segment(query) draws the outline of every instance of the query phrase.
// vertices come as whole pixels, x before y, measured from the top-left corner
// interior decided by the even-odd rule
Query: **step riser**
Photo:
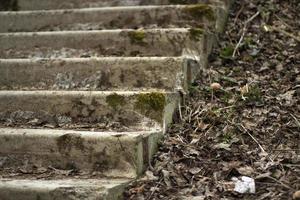
[[[1,76],[0,83],[0,89],[5,90],[11,89],[18,90],[95,90],[137,90],[143,88],[155,88],[173,91],[178,88],[187,89],[187,84],[192,81],[186,79],[192,75],[187,73],[198,69],[200,64],[189,64],[197,62],[186,58],[159,58],[155,57],[151,58],[127,58],[113,57],[111,58],[75,59],[49,60],[0,60],[0,72]]]
[[[215,23],[216,13],[218,9],[207,5],[203,8],[199,9],[199,14],[193,15],[192,9],[196,6],[190,6],[157,6],[135,7],[100,8],[89,9],[50,11],[21,12],[15,13],[0,13],[0,22],[1,20],[0,32],[23,32],[44,31],[79,30],[94,30],[123,28],[154,27],[160,27],[164,28],[173,27],[209,27],[214,28],[216,24]]]
[[[1,200],[54,200],[83,200],[81,199],[90,200],[118,200],[122,199],[122,192],[129,181],[113,181],[85,180],[80,181],[78,180],[71,180],[67,179],[62,181],[43,181],[17,180],[0,180],[0,196]]]
[[[1,168],[23,168],[35,166],[39,166],[47,168],[51,166],[57,169],[77,169],[81,171],[92,172],[97,172],[108,177],[120,177],[133,178],[140,175],[146,167],[157,147],[157,142],[162,134],[162,132],[158,132],[148,133],[148,132],[130,133],[124,134],[96,132],[65,131],[45,130],[34,130],[24,129],[21,131],[17,129],[0,129],[0,140],[1,144],[0,151],[0,157],[10,156],[5,161]]]
[[[99,31],[83,32],[79,31],[71,32],[56,32],[32,33],[4,34],[0,34],[0,58],[25,58],[30,57],[39,58],[37,57],[51,58],[55,57],[62,58],[96,56],[170,56],[181,56],[184,52],[193,51],[196,57],[203,54],[208,50],[204,48],[210,40],[211,36],[204,34],[194,35],[195,33],[188,29],[163,29],[161,30],[135,31],[126,30],[128,31]]]
[[[3,10],[41,10],[48,9],[46,10],[61,9],[70,9],[79,8],[98,7],[121,6],[127,6],[148,5],[159,5],[176,4],[180,4],[180,2],[181,1],[165,0],[84,0],[86,1],[78,0],[64,0],[63,2],[60,0],[18,0],[16,5],[12,3],[4,7],[0,7]],[[221,3],[226,3],[228,6],[231,0],[185,0],[182,4],[207,3],[214,3],[212,4]]]
[[[167,93],[154,92],[150,93],[134,92],[123,92],[119,93],[109,92],[83,92],[75,91],[65,92],[37,91],[29,92],[0,91],[0,122],[6,124],[12,121],[16,124],[25,124],[29,123],[33,120],[37,119],[43,124],[53,124],[57,125],[67,123],[81,123],[85,122],[94,123],[107,123],[110,121],[118,122],[127,126],[140,126],[144,121],[143,117],[149,118],[163,125],[168,124],[172,121],[172,116],[174,111],[177,107],[178,97],[176,93]],[[168,112],[164,110],[169,110],[169,106],[172,111]]]

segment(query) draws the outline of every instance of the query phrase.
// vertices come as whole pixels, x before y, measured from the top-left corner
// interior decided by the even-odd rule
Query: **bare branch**
[[[256,18],[260,13],[259,11],[257,12],[250,18],[245,22],[242,32],[242,34],[239,41],[234,50],[232,57],[234,58],[236,55],[237,51],[241,44],[244,39],[246,33],[248,28],[248,24]]]

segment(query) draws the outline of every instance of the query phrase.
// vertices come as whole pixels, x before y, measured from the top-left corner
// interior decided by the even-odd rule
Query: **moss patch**
[[[129,36],[132,43],[144,44],[142,43],[144,43],[144,39],[146,35],[144,31],[132,31],[128,33],[128,37]]]
[[[198,41],[202,38],[204,31],[202,28],[193,28],[189,29],[190,38],[193,40]]]
[[[186,6],[185,11],[187,13],[193,17],[194,18],[198,19],[204,17],[211,21],[215,20],[216,18],[213,8],[206,4],[198,4],[194,5]]]
[[[106,103],[111,107],[115,109],[116,109],[120,106],[124,105],[126,103],[125,99],[126,98],[122,96],[115,93],[113,94],[112,94],[106,97]]]
[[[170,4],[187,4],[186,0],[169,0]]]
[[[135,108],[139,110],[148,117],[157,121],[161,122],[162,118],[163,111],[166,104],[166,99],[165,95],[161,93],[153,92],[154,93],[140,94],[138,95],[137,100],[135,104]]]
[[[172,4],[194,4],[198,3],[198,0],[169,0],[169,3]]]
[[[252,105],[252,104],[256,104],[260,105],[263,104],[262,94],[260,89],[258,85],[254,85],[254,86],[249,87],[249,92],[244,95],[244,96],[246,99],[246,103]]]
[[[57,145],[60,153],[65,155],[69,155],[69,154],[72,149],[76,149],[79,150],[84,151],[85,147],[84,146],[84,139],[82,138],[78,135],[69,134],[65,134],[57,139]]]
[[[1,0],[0,5],[0,11],[17,11],[19,10],[18,1],[16,0]]]

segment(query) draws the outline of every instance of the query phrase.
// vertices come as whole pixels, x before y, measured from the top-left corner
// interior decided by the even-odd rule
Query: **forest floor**
[[[256,0],[242,1],[236,0],[230,15],[226,31],[219,39],[219,44],[210,59],[210,66],[204,70],[199,79],[190,88],[191,93],[181,111],[181,116],[168,132],[145,177],[132,184],[126,193],[126,199],[148,200],[153,199],[189,199],[193,200],[220,199],[254,199],[258,200],[269,199],[274,200],[300,198],[300,168],[300,4],[298,0]],[[251,178],[255,181],[255,193],[251,194],[249,192],[241,193],[236,192],[234,178],[238,179],[243,176]]]

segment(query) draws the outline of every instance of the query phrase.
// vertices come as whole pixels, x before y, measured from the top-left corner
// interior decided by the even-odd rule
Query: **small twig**
[[[263,153],[267,154],[267,156],[271,162],[275,162],[274,161],[264,149],[262,146],[254,136],[241,124],[240,125],[244,130],[253,140],[259,147]]]
[[[150,200],[153,195],[155,192],[155,190],[153,190],[147,199],[148,200]],[[162,181],[162,178],[156,185],[156,189],[158,186],[159,185],[160,185]]]
[[[267,177],[276,182],[280,184],[286,188],[292,190],[293,190],[295,189],[286,184],[282,182],[271,176],[267,176]]]
[[[286,26],[290,28],[293,28],[288,24],[282,19],[278,16],[279,15],[274,14],[275,17]]]
[[[236,105],[232,105],[230,106],[229,106],[218,109],[220,111],[225,110],[236,107]]]
[[[283,151],[287,152],[294,151],[300,151],[300,149],[274,149],[271,151]]]
[[[300,43],[300,38],[284,30],[277,28],[279,27],[272,26],[268,26],[271,30],[281,33],[285,35],[294,39],[295,40]]]
[[[178,105],[179,109],[178,107],[179,112],[180,120],[183,121],[183,118],[181,108],[181,104],[179,103]]]
[[[245,7],[245,3],[243,2],[240,10],[238,11],[236,16],[234,20],[234,23],[235,25],[240,15],[244,9]]]
[[[257,12],[250,18],[246,21],[242,30],[242,34],[239,41],[234,50],[232,57],[234,58],[236,55],[237,51],[241,44],[244,38],[248,28],[248,24],[256,18],[260,13],[259,11]]]
[[[300,122],[299,121],[294,115],[290,113],[290,115],[295,121],[297,126],[300,128]]]

